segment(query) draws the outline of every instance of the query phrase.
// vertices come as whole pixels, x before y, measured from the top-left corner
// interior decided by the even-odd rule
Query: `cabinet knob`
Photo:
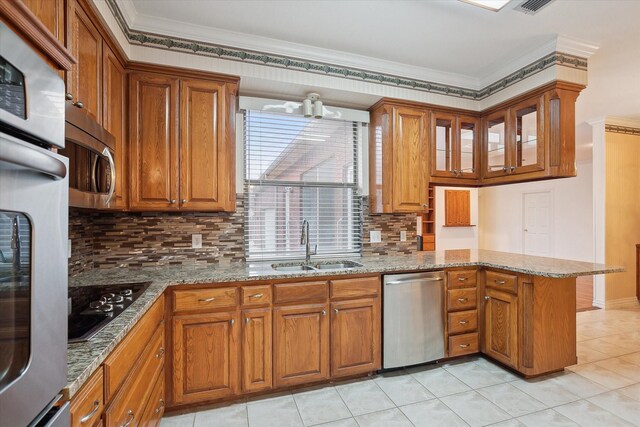
[[[502,169],[503,172],[506,172],[510,169],[506,166],[504,166]]]
[[[491,297],[489,296],[484,296],[484,299],[485,301],[489,301]]]
[[[171,199],[170,202],[171,204],[175,204],[176,202],[176,200],[175,199]]]
[[[423,208],[427,208],[430,206],[427,204],[423,204],[422,206]]]
[[[65,94],[65,99],[68,100],[72,100],[73,98],[73,94],[69,92]]]
[[[188,203],[187,202],[187,200],[185,199],[181,199],[181,203],[184,204]]]
[[[234,319],[230,319],[229,323],[232,325],[234,325],[235,321]]]
[[[79,101],[75,102],[71,104],[76,107],[81,109],[85,107],[84,106],[83,102]]]
[[[321,312],[322,316],[326,316],[326,310],[322,310]]]
[[[511,166],[510,169],[510,171],[511,173],[515,171],[516,167],[515,166]]]
[[[245,317],[245,322],[246,324],[250,323],[250,321],[251,319],[247,317],[246,319]]]
[[[336,308],[335,310],[334,308],[334,313],[337,314],[338,314],[339,310]]]

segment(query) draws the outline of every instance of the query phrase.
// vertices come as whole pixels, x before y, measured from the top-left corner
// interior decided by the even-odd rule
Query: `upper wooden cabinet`
[[[103,40],[100,33],[81,4],[76,0],[67,0],[67,17],[68,21],[67,30],[67,47],[78,62],[72,66],[71,71],[67,73],[67,98],[73,102],[77,107],[82,108],[92,117],[102,124],[102,52]]]
[[[479,144],[480,122],[478,118],[447,113],[434,112],[431,117],[431,183],[460,184],[461,180],[472,181],[464,184],[475,185],[479,176]]]
[[[65,19],[65,0],[21,0],[34,14],[51,33],[57,40],[64,44],[65,40]]]
[[[370,169],[369,173],[370,185],[370,208],[372,213],[415,212],[425,210],[428,206],[428,190],[429,180],[428,171],[429,149],[429,111],[385,103],[380,103],[373,107],[370,130]]]
[[[181,79],[177,76],[154,73],[135,72],[130,75],[130,187],[129,208],[133,210],[156,210],[233,211],[235,207],[235,133],[236,83],[191,79]]]

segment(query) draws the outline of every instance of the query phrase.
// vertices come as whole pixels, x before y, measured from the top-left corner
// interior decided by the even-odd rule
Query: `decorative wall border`
[[[636,136],[640,136],[640,128],[616,125],[609,124],[605,124],[605,131],[608,132],[623,134]]]
[[[133,44],[168,50],[177,51],[198,55],[288,69],[387,85],[474,100],[482,100],[508,87],[555,65],[587,70],[587,59],[561,52],[553,52],[495,82],[480,90],[476,90],[422,80],[369,71],[361,69],[261,52],[231,47],[140,31],[129,28],[118,5],[115,0],[105,0],[129,43]]]

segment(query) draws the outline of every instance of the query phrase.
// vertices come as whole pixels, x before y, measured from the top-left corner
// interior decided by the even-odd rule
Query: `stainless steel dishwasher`
[[[383,314],[383,368],[387,369],[418,364],[444,358],[444,327],[443,308],[444,272],[440,271],[431,272],[390,275],[384,275]]]

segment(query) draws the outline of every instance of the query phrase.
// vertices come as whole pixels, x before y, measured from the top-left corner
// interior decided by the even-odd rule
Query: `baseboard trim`
[[[605,300],[601,299],[593,299],[592,304],[595,308],[596,307],[603,309],[605,308]]]
[[[637,305],[640,303],[636,297],[628,297],[626,298],[622,298],[614,300],[606,301],[604,305],[604,309],[616,309],[632,307]]]

